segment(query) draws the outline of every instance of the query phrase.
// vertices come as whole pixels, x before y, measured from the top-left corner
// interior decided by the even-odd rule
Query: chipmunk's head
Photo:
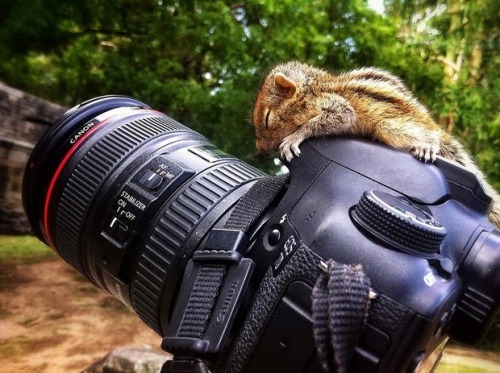
[[[310,107],[307,95],[308,91],[307,86],[309,77],[308,73],[312,67],[298,62],[290,62],[276,66],[265,78],[257,96],[253,112],[253,125],[255,130],[256,140],[256,146],[259,152],[269,153],[277,150],[280,144],[285,137],[294,132],[311,118]]]

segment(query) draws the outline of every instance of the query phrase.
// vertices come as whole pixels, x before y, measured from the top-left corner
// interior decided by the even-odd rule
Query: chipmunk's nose
[[[259,153],[263,153],[264,151],[263,141],[258,139],[256,141],[256,148]]]
[[[267,154],[273,151],[271,142],[269,140],[265,139],[257,139],[256,142],[256,147],[258,152],[261,153]]]

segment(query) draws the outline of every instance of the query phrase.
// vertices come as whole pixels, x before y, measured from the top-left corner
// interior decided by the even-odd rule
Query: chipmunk
[[[269,153],[279,150],[282,157],[288,161],[300,154],[299,146],[306,138],[334,135],[359,136],[377,141],[398,149],[409,151],[419,159],[426,162],[434,162],[437,155],[457,162],[477,175],[487,193],[493,200],[493,208],[489,216],[491,222],[500,228],[500,198],[497,192],[486,182],[484,177],[462,145],[435,122],[429,112],[413,95],[399,78],[386,71],[376,68],[361,68],[335,76],[327,71],[299,62],[293,61],[278,65],[266,76],[256,98],[253,115],[257,151]]]

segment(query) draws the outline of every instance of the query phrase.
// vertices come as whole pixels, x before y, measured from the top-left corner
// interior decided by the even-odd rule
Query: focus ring
[[[178,130],[193,132],[193,131],[179,123],[166,117],[146,117],[130,122],[112,131],[99,140],[84,156],[78,163],[69,177],[64,187],[57,210],[55,236],[56,248],[61,257],[83,274],[86,275],[81,257],[80,240],[84,219],[95,194],[105,179],[112,171],[120,161],[137,148],[154,137],[166,132]]]
[[[161,335],[160,318],[160,305],[164,289],[171,267],[176,261],[186,242],[195,230],[198,224],[210,210],[233,191],[246,182],[265,176],[261,171],[242,163],[230,163],[213,169],[208,173],[188,186],[175,200],[163,214],[150,235],[138,260],[135,279],[132,283],[132,303],[135,310],[144,322]],[[203,232],[195,232],[201,235]]]

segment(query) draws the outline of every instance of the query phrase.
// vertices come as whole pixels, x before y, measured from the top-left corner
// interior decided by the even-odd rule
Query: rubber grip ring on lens
[[[164,288],[172,266],[183,251],[186,241],[195,231],[198,224],[208,213],[217,204],[244,183],[265,176],[263,172],[243,163],[230,163],[211,169],[211,171],[195,181],[185,189],[165,211],[154,228],[144,246],[136,268],[136,275],[132,285],[131,297],[134,309],[144,322],[154,330],[161,335],[160,317],[160,309]]]
[[[80,160],[69,176],[65,184],[57,207],[56,224],[54,239],[56,249],[62,258],[84,275],[86,275],[81,254],[80,244],[82,239],[81,235],[85,218],[94,197],[106,178],[110,175],[117,164],[129,155],[136,149],[153,138],[165,133],[179,130],[192,132],[194,131],[167,117],[156,116],[137,119],[117,128],[103,136]]]

